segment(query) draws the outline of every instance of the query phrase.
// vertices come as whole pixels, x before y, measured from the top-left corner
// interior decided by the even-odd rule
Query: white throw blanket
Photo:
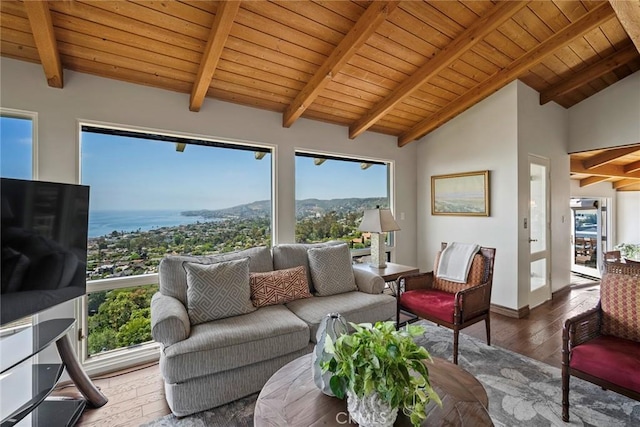
[[[470,244],[454,242],[447,246],[441,254],[437,269],[437,277],[454,282],[461,283],[466,283],[467,276],[471,266],[474,257],[480,248],[478,244]]]

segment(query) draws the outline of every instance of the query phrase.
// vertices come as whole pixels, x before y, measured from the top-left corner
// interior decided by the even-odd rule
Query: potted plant
[[[620,250],[622,258],[636,260],[640,260],[640,244],[622,243],[614,247],[614,249]]]
[[[424,328],[417,325],[411,325],[396,331],[394,322],[377,322],[374,326],[369,323],[356,324],[349,323],[355,330],[353,334],[342,334],[334,343],[330,338],[325,341],[325,351],[334,357],[323,364],[323,370],[333,372],[330,382],[331,389],[339,399],[347,395],[347,406],[352,419],[362,426],[392,426],[400,408],[409,418],[414,426],[418,426],[426,417],[425,408],[431,399],[441,406],[441,400],[430,385],[428,369],[424,362],[432,360],[426,349],[414,343],[414,337],[424,334]]]

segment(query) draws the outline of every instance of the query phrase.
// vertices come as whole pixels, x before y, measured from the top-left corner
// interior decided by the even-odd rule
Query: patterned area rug
[[[489,412],[496,426],[609,426],[640,426],[640,403],[576,378],[571,377],[570,408],[570,423],[563,423],[561,416],[561,373],[559,369],[498,347],[488,346],[483,342],[461,334],[459,348],[459,365],[471,373],[485,386],[489,399]],[[224,406],[180,419],[169,415],[143,426],[148,427],[253,426],[253,412],[257,393]],[[420,321],[427,329],[426,335],[417,340],[434,356],[452,361],[452,332],[425,321]]]

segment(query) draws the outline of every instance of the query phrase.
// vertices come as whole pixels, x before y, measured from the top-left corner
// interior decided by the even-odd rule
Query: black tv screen
[[[89,186],[3,178],[0,183],[1,205],[1,265],[0,324],[5,324],[41,311],[85,294],[86,290],[87,241],[89,209]]]

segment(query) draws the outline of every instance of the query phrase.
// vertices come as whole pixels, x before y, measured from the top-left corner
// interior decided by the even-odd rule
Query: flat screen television
[[[86,284],[87,244],[89,207],[89,186],[39,181],[1,178],[0,186],[1,204],[1,263],[0,324],[3,325],[36,313],[85,294]]]

